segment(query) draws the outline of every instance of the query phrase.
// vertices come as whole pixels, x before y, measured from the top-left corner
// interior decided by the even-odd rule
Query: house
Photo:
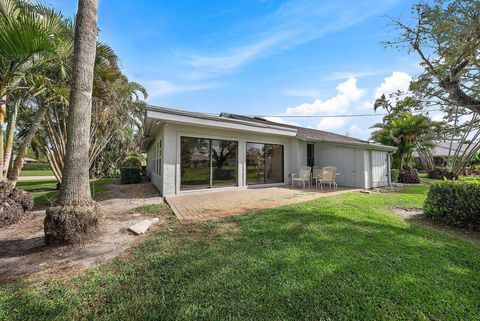
[[[449,157],[462,156],[466,154],[470,153],[475,150],[479,145],[475,143],[471,143],[467,141],[461,144],[457,141],[449,142],[451,141],[437,141],[434,145],[430,152],[433,160],[434,165],[441,167],[445,165]],[[414,157],[418,157],[418,154],[415,150]]]
[[[145,118],[145,138],[142,146],[147,152],[147,174],[163,196],[175,195],[194,191],[220,189],[233,189],[257,186],[272,186],[290,184],[291,173],[298,173],[300,166],[335,166],[339,175],[336,180],[339,186],[362,188],[369,188],[390,185],[390,154],[394,148],[324,131],[277,123],[260,118],[224,113],[215,115],[151,106],[147,106]]]

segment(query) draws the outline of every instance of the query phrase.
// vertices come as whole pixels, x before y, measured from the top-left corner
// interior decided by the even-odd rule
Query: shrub
[[[139,168],[121,168],[120,171],[120,179],[122,184],[124,184],[139,183],[141,180],[141,174],[140,176],[141,169]]]
[[[452,172],[447,170],[447,169],[442,168],[438,167],[428,173],[428,177],[432,179],[437,179],[444,180],[442,179],[453,180],[457,180],[458,178],[458,176]]]
[[[399,178],[400,172],[398,169],[391,169],[391,182],[397,183]]]
[[[39,170],[50,170],[50,166],[49,163],[25,163],[23,166],[22,170],[28,170],[32,171]]]
[[[480,184],[477,183],[465,182],[445,181],[440,183],[436,183],[430,186],[426,200],[424,204],[424,212],[426,216],[434,220],[443,222],[456,227],[466,227],[480,231]]]
[[[142,165],[141,159],[135,156],[129,156],[131,157],[127,157],[122,163],[120,167],[123,168],[137,168],[141,169]]]
[[[140,158],[134,156],[130,156],[123,161],[121,165],[120,172],[120,177],[122,185],[123,184],[138,183],[142,180],[141,179],[142,163]]]

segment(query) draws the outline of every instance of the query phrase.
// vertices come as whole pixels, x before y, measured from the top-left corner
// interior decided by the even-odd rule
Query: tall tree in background
[[[94,68],[97,39],[97,20],[98,0],[79,0],[75,32],[73,73],[70,97],[70,106],[67,129],[67,141],[63,177],[57,206],[48,209],[44,224],[45,234],[45,240],[47,244],[70,244],[80,242],[89,238],[97,231],[100,219],[97,205],[91,198],[89,179],[89,146]]]
[[[476,0],[435,0],[433,1],[421,1],[412,7],[412,19],[406,22],[399,19],[393,20],[393,25],[399,35],[394,39],[385,43],[389,46],[400,49],[404,49],[417,56],[423,69],[422,73],[412,82],[410,88],[415,95],[423,100],[425,107],[434,107],[443,110],[445,114],[446,125],[442,140],[450,140],[450,148],[445,170],[459,175],[465,167],[480,149],[480,65],[479,61],[480,53],[480,2]]]

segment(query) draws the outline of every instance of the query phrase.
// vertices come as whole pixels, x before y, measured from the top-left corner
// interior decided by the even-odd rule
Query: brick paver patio
[[[270,208],[312,200],[322,197],[336,195],[358,190],[359,189],[344,188],[340,187],[336,190],[326,188],[322,191],[315,188],[305,189],[283,186],[281,187],[251,188],[245,189],[203,192],[164,197],[167,202],[181,223],[191,223],[210,220],[223,217],[230,216],[261,209]]]

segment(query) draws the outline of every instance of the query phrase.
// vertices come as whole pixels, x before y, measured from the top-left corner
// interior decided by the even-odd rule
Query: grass
[[[54,173],[50,170],[23,170],[20,172],[20,176],[24,177],[29,176],[54,176]]]
[[[58,196],[58,191],[56,188],[57,184],[57,180],[35,180],[31,181],[17,181],[17,188],[32,192],[34,199],[34,203],[36,206],[41,205],[48,205],[53,204]],[[91,184],[92,196],[97,200],[103,199],[108,192],[108,191],[105,185],[113,181],[115,179],[100,179],[96,180],[92,180],[90,184]]]
[[[142,243],[128,254],[72,279],[43,282],[21,281],[0,286],[0,319],[15,320],[89,319],[196,320],[314,320],[324,319],[347,320],[480,320],[480,259],[478,245],[452,238],[440,232],[411,224],[389,213],[391,207],[422,207],[428,185],[406,187],[401,193],[377,194],[351,193],[278,208],[259,211],[221,221],[192,225],[179,225],[173,218],[157,229]],[[161,209],[153,207],[143,207],[144,211],[150,213]]]

